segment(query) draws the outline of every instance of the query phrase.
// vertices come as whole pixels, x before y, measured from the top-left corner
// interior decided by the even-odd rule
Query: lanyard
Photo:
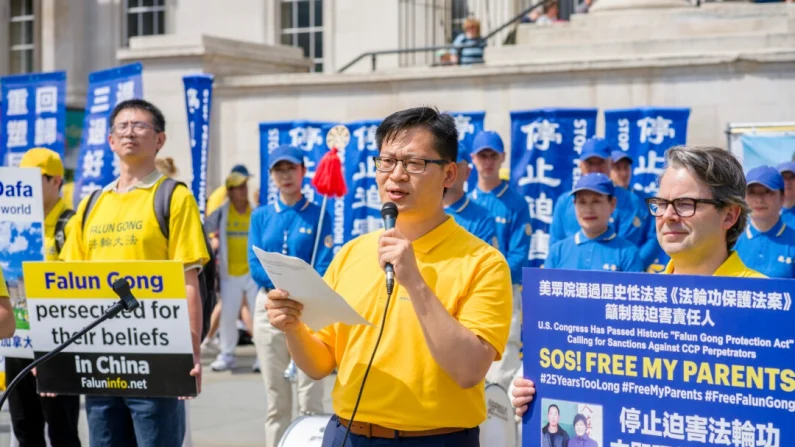
[[[283,242],[282,253],[284,255],[288,255],[288,232],[286,229],[284,232]]]

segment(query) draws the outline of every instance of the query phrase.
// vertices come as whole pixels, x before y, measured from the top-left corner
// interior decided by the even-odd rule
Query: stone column
[[[607,11],[636,10],[658,8],[687,7],[693,5],[687,0],[596,0],[589,11],[593,13]]]

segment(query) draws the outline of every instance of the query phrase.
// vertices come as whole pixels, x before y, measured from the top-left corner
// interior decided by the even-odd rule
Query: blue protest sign
[[[205,214],[207,191],[207,168],[211,103],[213,79],[213,75],[195,75],[183,77],[188,121],[189,139],[191,149],[193,178],[191,184],[191,189],[198,204],[201,218],[204,219]]]
[[[350,130],[352,137],[344,152],[344,173],[346,184],[349,192],[344,199],[345,222],[344,237],[345,242],[372,231],[383,228],[383,221],[380,214],[381,202],[377,184],[374,157],[378,155],[378,149],[375,136],[380,120],[366,120],[345,124]],[[337,241],[335,236],[335,246]]]
[[[455,121],[459,136],[459,142],[462,142],[467,149],[471,151],[472,142],[477,134],[484,130],[485,112],[479,111],[477,112],[446,112],[452,115]],[[470,160],[470,165],[473,169],[465,186],[465,192],[473,191],[477,184],[477,173]]]
[[[633,175],[631,181],[631,188],[646,196],[655,194],[659,187],[657,183],[658,177],[662,172],[664,164],[664,153],[670,147],[686,143],[688,121],[690,112],[689,108],[658,108],[648,107],[644,108],[605,110],[605,139],[613,146],[614,150],[622,150],[628,153],[633,160]]]
[[[528,256],[529,266],[540,266],[548,254],[550,242],[549,229],[552,222],[554,203],[561,194],[572,189],[574,184],[580,175],[577,159],[585,141],[594,135],[596,126],[597,109],[540,109],[534,110],[511,112],[511,184],[524,197],[528,204],[533,231]]]
[[[525,268],[523,272],[523,305],[524,375],[537,383],[537,396],[523,420],[523,447],[538,447],[551,437],[568,445],[619,447],[693,447],[697,446],[776,447],[795,445],[795,366],[792,300],[795,281],[786,280],[596,272]]]
[[[37,73],[0,77],[0,92],[2,99],[0,110],[3,121],[0,131],[0,165],[17,167],[22,156],[28,149],[35,147],[44,147],[55,151],[64,159],[66,116],[66,72]]]
[[[114,107],[121,102],[135,98],[142,98],[143,90],[141,74],[143,64],[136,63],[91,73],[89,79],[84,129],[76,170],[73,203],[77,204],[94,190],[102,188],[118,177],[119,161],[109,146],[108,137],[110,129],[110,115]]]

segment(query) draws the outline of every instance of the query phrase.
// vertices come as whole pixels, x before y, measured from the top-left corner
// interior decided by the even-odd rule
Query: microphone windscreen
[[[392,202],[387,202],[382,205],[381,214],[382,218],[386,219],[388,217],[396,218],[398,214],[398,209],[396,204]]]

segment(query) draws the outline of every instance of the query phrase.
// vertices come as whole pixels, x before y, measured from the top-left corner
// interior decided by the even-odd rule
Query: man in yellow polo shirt
[[[457,134],[453,118],[426,106],[393,113],[383,121],[375,133],[380,156],[375,157],[376,178],[382,202],[395,202],[399,211],[395,229],[365,234],[342,247],[325,273],[325,281],[373,326],[334,324],[313,334],[301,322],[301,304],[288,298],[289,291],[273,290],[268,293],[268,317],[273,326],[285,332],[288,348],[297,366],[313,379],[321,379],[338,369],[332,400],[335,413],[324,432],[324,446],[341,446],[349,425],[351,446],[369,445],[369,437],[381,438],[378,445],[452,445],[464,447],[479,445],[479,426],[486,418],[484,379],[493,361],[500,359],[507,342],[512,309],[510,268],[498,250],[466,231],[444,212],[443,193],[456,180]],[[394,265],[395,285],[391,298],[386,295],[384,264]],[[376,341],[381,340],[359,402],[358,398]]]
[[[154,212],[154,198],[156,190],[165,178],[155,169],[155,158],[166,141],[165,120],[161,111],[151,103],[137,98],[117,104],[110,116],[111,129],[108,138],[111,148],[120,160],[120,176],[101,191],[91,209],[87,210],[88,198],[81,201],[76,213],[74,227],[61,253],[61,259],[68,261],[177,260],[184,264],[188,310],[193,341],[195,364],[193,371],[174,371],[175,375],[193,375],[201,385],[201,370],[199,349],[202,324],[202,311],[199,290],[198,272],[209,260],[197,204],[190,191],[182,186],[176,188],[171,199],[167,238],[161,229]],[[146,398],[86,396],[86,408],[91,446],[139,445],[181,447],[185,433],[186,419],[184,401],[173,398]]]
[[[33,445],[45,445],[46,435],[52,445],[80,446],[78,427],[80,404],[79,395],[54,395],[38,396],[35,375],[29,374],[20,381],[15,390],[9,397],[9,405],[14,435],[20,446]],[[46,148],[32,148],[25,153],[20,162],[19,168],[39,168],[42,176],[42,193],[44,217],[44,259],[48,261],[58,260],[58,256],[73,225],[73,212],[66,204],[60,195],[64,179],[64,167],[58,153]],[[32,363],[31,359],[6,357],[6,384],[10,384],[18,374]],[[49,427],[45,435],[45,424]]]
[[[664,272],[668,274],[766,278],[762,274],[747,267],[732,248],[746,227],[750,210],[745,201],[746,183],[742,165],[729,151],[715,147],[696,147],[676,146],[665,151],[666,167],[660,180],[660,188],[657,196],[646,199],[651,214],[655,219],[657,238],[662,248],[671,258]],[[521,377],[521,373],[515,378],[511,392],[517,415],[522,417],[535,393],[533,381]]]

